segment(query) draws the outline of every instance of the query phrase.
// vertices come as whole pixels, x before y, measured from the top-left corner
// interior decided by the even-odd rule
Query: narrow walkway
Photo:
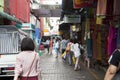
[[[53,57],[53,55],[45,54],[44,53],[41,57],[41,62],[42,76],[42,80],[104,80],[102,79],[96,79],[99,77],[96,77],[96,75],[92,73],[83,66],[81,66],[81,70],[79,71],[75,71],[73,70],[73,66],[70,66],[65,63],[61,60],[60,56],[57,58]]]

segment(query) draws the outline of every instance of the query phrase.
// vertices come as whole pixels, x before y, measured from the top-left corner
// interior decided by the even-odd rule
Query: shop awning
[[[7,19],[15,22],[19,24],[23,24],[21,23],[23,22],[10,15],[4,12],[1,12],[0,10],[0,16]]]

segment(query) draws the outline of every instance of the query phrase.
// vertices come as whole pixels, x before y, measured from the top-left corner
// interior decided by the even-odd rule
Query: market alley
[[[99,71],[99,75],[100,74],[98,77],[97,73],[95,73],[89,69],[85,67],[85,66],[81,64],[81,70],[77,71],[75,71],[73,70],[73,66],[70,66],[68,65],[64,62],[62,60],[60,56],[57,58],[56,58],[52,55],[47,54],[43,54],[41,57],[41,66],[42,76],[42,80],[103,80],[103,75],[100,73],[103,73]]]

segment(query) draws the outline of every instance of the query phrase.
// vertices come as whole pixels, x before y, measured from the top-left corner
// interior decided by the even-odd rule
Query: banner
[[[93,2],[95,1],[91,0],[73,0],[73,6],[75,9],[80,8],[89,7],[93,7]]]

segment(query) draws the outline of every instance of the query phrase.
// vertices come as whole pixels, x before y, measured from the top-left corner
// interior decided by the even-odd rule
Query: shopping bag
[[[70,51],[71,47],[71,45],[69,43],[66,48],[66,51]]]
[[[70,51],[70,46],[67,46],[66,49],[66,51]]]
[[[73,64],[77,63],[76,62],[76,60],[74,56],[72,58]]]
[[[39,54],[40,57],[41,55],[42,57],[43,53],[40,49]]]
[[[64,53],[60,56],[64,58],[65,55],[66,57],[66,51],[64,51]]]

